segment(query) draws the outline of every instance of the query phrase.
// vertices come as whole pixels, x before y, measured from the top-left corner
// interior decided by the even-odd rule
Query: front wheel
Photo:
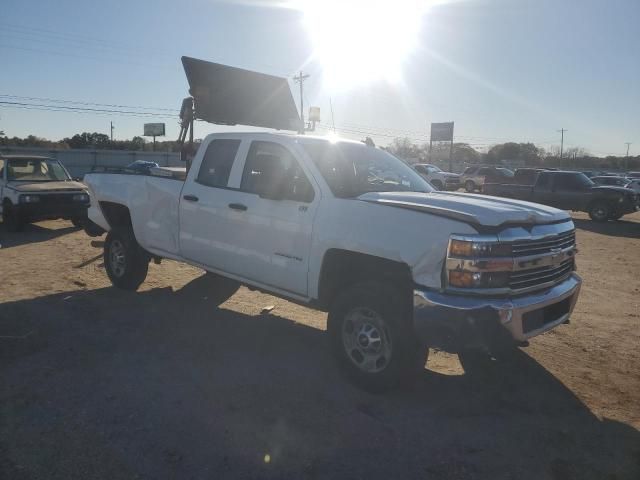
[[[598,222],[606,222],[609,218],[611,214],[611,210],[608,204],[605,202],[599,201],[601,202],[596,202],[590,207],[589,211],[589,215],[592,220]]]
[[[411,382],[424,367],[428,350],[417,343],[411,324],[410,306],[403,302],[401,293],[391,284],[379,282],[363,282],[344,289],[335,300],[328,316],[328,332],[335,355],[341,367],[352,381],[367,391],[379,392]]]
[[[109,278],[114,286],[122,289],[135,291],[143,282],[147,276],[149,260],[149,256],[138,244],[133,234],[130,230],[124,230],[116,229],[109,232],[106,239],[104,247],[104,264]]]
[[[465,188],[467,192],[472,193],[476,190],[476,187],[474,182],[470,180],[467,180],[465,183]]]
[[[15,211],[10,203],[5,203],[3,206],[3,223],[7,231],[14,232],[18,232],[22,230],[25,222],[17,211]]]

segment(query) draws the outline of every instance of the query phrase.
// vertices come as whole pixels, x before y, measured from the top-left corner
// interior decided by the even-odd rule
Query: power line
[[[5,94],[0,94],[0,97],[23,100],[30,100],[69,104],[76,105],[99,106],[104,107],[123,108],[166,111],[179,113],[179,109],[158,107],[138,106],[111,104],[99,103],[83,101],[79,101],[41,97],[34,97]]]

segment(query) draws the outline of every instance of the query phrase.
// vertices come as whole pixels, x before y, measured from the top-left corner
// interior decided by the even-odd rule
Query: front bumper
[[[79,202],[75,203],[51,204],[45,201],[35,203],[21,203],[13,207],[21,218],[26,221],[34,221],[61,218],[69,219],[76,218],[86,218],[89,204]]]
[[[449,345],[433,345],[433,343],[451,342],[455,345],[476,346],[480,343],[488,346],[506,341],[521,343],[568,321],[577,300],[582,281],[576,273],[572,273],[567,279],[549,289],[517,297],[491,298],[454,295],[438,291],[418,288],[414,290],[413,305],[413,318],[415,331],[424,343],[449,349]]]

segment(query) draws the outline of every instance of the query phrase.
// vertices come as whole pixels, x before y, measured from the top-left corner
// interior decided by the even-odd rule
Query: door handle
[[[228,207],[232,209],[241,211],[245,211],[247,210],[247,206],[242,204],[236,203],[232,203],[228,204]]]
[[[183,199],[189,201],[194,202],[198,202],[199,200],[198,196],[187,194],[185,195],[183,195]]]

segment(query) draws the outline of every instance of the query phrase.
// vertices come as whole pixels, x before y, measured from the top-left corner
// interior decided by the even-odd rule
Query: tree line
[[[600,157],[589,154],[585,149],[578,147],[573,147],[563,150],[561,158],[559,146],[546,149],[531,143],[524,143],[508,142],[494,145],[485,152],[481,152],[466,143],[441,144],[434,145],[430,152],[429,144],[417,144],[406,138],[395,138],[386,149],[395,155],[412,163],[420,162],[442,164],[448,162],[450,153],[454,164],[512,164],[536,167],[560,168],[586,170],[596,169],[635,170],[640,170],[640,155],[626,157],[622,156],[612,156]]]
[[[139,136],[135,136],[129,140],[111,140],[109,136],[105,134],[96,132],[83,132],[63,139],[58,141],[54,141],[33,135],[22,138],[18,137],[8,137],[0,134],[0,147],[31,147],[66,150],[67,149],[97,149],[151,151],[153,147],[152,143],[143,137]],[[180,149],[177,141],[156,141],[155,150],[164,152],[168,151],[177,153]]]
[[[566,149],[561,158],[558,146],[546,149],[531,143],[508,142],[494,145],[485,152],[480,152],[467,143],[454,143],[452,148],[447,144],[436,144],[429,152],[429,145],[413,143],[409,138],[400,137],[393,140],[386,150],[407,161],[414,163],[418,162],[446,164],[451,150],[453,163],[458,165],[479,163],[496,164],[521,164],[526,166],[580,169],[619,169],[640,170],[640,155],[627,157],[621,156],[598,157],[591,155],[584,149],[576,147]],[[24,138],[6,136],[0,131],[0,147],[35,147],[51,149],[100,149],[149,151],[153,148],[151,142],[143,137],[135,136],[129,140],[111,140],[108,135],[96,132],[85,132],[57,141],[52,141],[38,136],[30,135]],[[177,141],[156,141],[155,151],[179,152],[180,147]]]

